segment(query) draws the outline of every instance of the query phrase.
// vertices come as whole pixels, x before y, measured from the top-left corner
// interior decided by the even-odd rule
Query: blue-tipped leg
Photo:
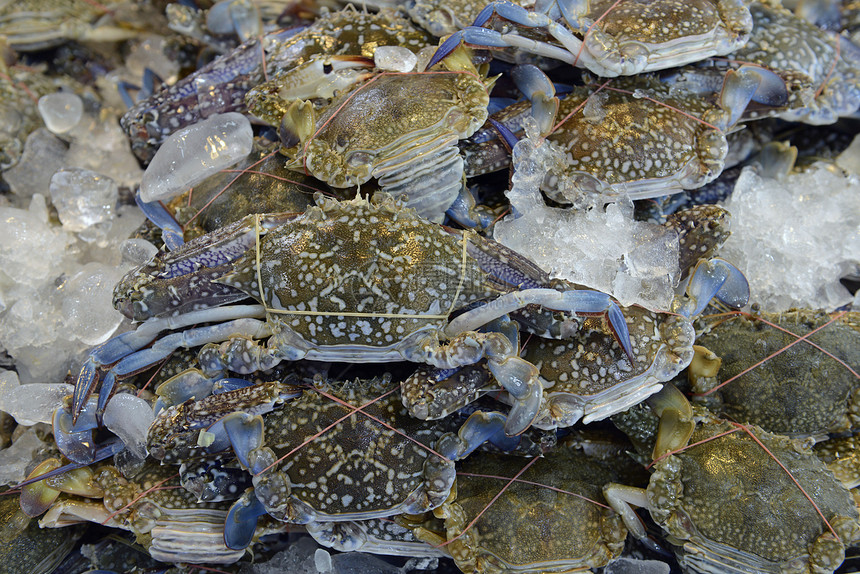
[[[541,134],[549,134],[551,130],[558,111],[559,101],[555,96],[555,88],[553,84],[545,74],[535,66],[531,65],[516,66],[512,71],[512,77],[518,88],[529,100],[532,105],[532,115],[537,122]]]
[[[256,496],[253,488],[247,490],[231,507],[226,518],[224,533],[225,545],[229,548],[238,550],[248,547],[253,539],[259,517],[266,514],[266,509]]]
[[[502,140],[509,150],[512,150],[519,140],[515,134],[506,126],[502,123],[492,118],[488,118],[489,123],[491,124],[498,133]]]
[[[139,191],[135,193],[135,201],[148,219],[162,231],[162,238],[168,250],[173,251],[184,244],[184,235],[182,227],[168,211],[160,201],[149,202],[145,202],[141,199]]]
[[[726,125],[720,127],[725,130],[735,125],[741,118],[749,103],[753,101],[770,106],[784,106],[788,100],[788,90],[783,80],[773,72],[756,66],[743,66],[736,70],[730,70],[726,73],[720,97],[720,107],[729,113]]]

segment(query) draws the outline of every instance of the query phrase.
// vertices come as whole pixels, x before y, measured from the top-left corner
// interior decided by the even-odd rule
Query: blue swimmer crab
[[[629,505],[647,507],[652,517],[675,541],[678,558],[685,571],[701,574],[721,573],[744,574],[752,572],[784,573],[791,572],[833,572],[844,561],[845,549],[860,540],[860,524],[854,499],[849,492],[811,451],[799,441],[768,433],[758,427],[746,427],[717,419],[703,409],[693,411],[694,430],[690,446],[655,461],[647,490],[610,483],[604,489],[605,498],[620,513],[631,532],[639,538],[645,535],[644,528]]]
[[[851,311],[843,317],[835,317],[821,311],[794,310],[778,314],[704,316],[698,321],[697,357],[688,371],[695,401],[702,401],[709,409],[738,421],[758,425],[768,431],[795,437],[821,438],[831,433],[855,430],[860,424],[860,385],[857,376],[860,365],[860,314]],[[801,342],[798,337],[809,335]]]
[[[583,194],[611,196],[626,195],[633,199],[645,199],[697,188],[716,178],[722,172],[728,150],[726,133],[734,129],[751,100],[776,105],[785,101],[787,94],[784,82],[775,74],[764,69],[748,66],[726,72],[718,102],[712,103],[708,98],[664,83],[653,77],[618,78],[601,86],[578,87],[558,101],[554,96],[554,88],[545,75],[533,66],[521,66],[515,77],[520,88],[532,102],[532,110],[541,132],[562,157],[548,172],[542,187],[554,200],[564,203],[577,203]],[[555,126],[557,117],[564,118]]]
[[[489,93],[496,79],[486,78],[474,68],[465,49],[458,49],[444,60],[445,69],[413,74],[383,74],[338,97],[319,116],[308,102],[295,102],[287,111],[281,124],[282,130],[295,137],[286,144],[284,154],[291,158],[288,167],[305,171],[337,188],[361,185],[375,177],[383,190],[396,195],[407,194],[407,205],[431,220],[440,221],[459,193],[463,184],[463,160],[456,146],[458,140],[472,135],[486,120]]]
[[[263,83],[267,78],[303,65],[320,56],[361,56],[371,59],[377,46],[402,46],[416,52],[429,43],[429,37],[404,18],[390,11],[371,14],[348,8],[321,16],[313,25],[301,31],[291,30],[274,32],[259,39],[248,40],[237,48],[187,77],[133,106],[121,119],[121,124],[131,140],[133,152],[142,160],[148,162],[162,142],[173,132],[217,113],[245,110],[245,94],[253,87]]]
[[[729,237],[729,214],[724,208],[708,205],[680,211],[669,217],[665,225],[676,232],[680,240],[679,263],[683,279],[673,303],[672,313],[662,313],[636,307],[622,309],[631,340],[632,358],[617,342],[605,325],[588,318],[572,333],[558,333],[539,316],[518,317],[518,323],[527,324],[531,335],[521,347],[520,356],[537,367],[543,391],[543,400],[533,426],[543,429],[569,427],[581,420],[587,424],[623,411],[660,391],[664,384],[689,365],[694,356],[695,331],[692,321],[714,297],[734,308],[744,307],[749,297],[749,287],[743,275],[731,264],[712,255]],[[488,372],[474,368],[464,368],[458,372],[421,369],[403,382],[403,398],[412,415],[424,419],[440,418],[465,405],[484,393],[500,389]],[[500,400],[507,400],[503,392]]]
[[[568,446],[560,446],[529,464],[528,459],[511,455],[487,454],[467,459],[458,464],[456,496],[432,512],[445,523],[437,527],[422,522],[414,531],[416,537],[449,553],[463,572],[499,573],[504,572],[534,573],[590,571],[603,566],[621,554],[627,531],[620,517],[605,504],[601,490],[605,484],[619,479],[610,467]],[[400,522],[409,525],[407,519]]]
[[[742,0],[659,0],[648,2],[624,0],[614,7],[612,0],[538,2],[532,11],[507,1],[490,2],[471,25],[448,38],[431,61],[431,65],[462,41],[484,47],[511,47],[586,68],[598,75],[608,77],[631,75],[674,67],[735,51],[746,43],[753,25],[749,10]],[[499,16],[500,23],[493,28],[483,28],[487,24],[494,26],[492,16]],[[534,29],[545,30],[544,38],[535,39]]]
[[[487,438],[505,440],[500,417],[473,415],[455,435],[442,425],[429,424],[409,416],[389,377],[338,383],[315,379],[313,387],[297,387],[277,382],[251,386],[172,406],[161,413],[148,431],[148,449],[152,456],[165,462],[187,461],[232,449],[241,466],[251,472],[253,484],[233,505],[227,517],[225,534],[228,547],[243,548],[253,540],[258,517],[267,514],[282,522],[305,525],[310,533],[342,547],[353,547],[367,541],[363,530],[353,522],[407,513],[415,514],[436,508],[447,499],[455,479],[454,461],[466,456]]]
[[[513,251],[470,232],[457,232],[427,221],[385,195],[339,202],[316,195],[317,206],[299,215],[249,216],[230,226],[191,241],[175,251],[161,254],[127,275],[115,288],[114,305],[129,317],[145,322],[135,330],[118,336],[91,351],[80,372],[73,397],[73,419],[80,413],[103,368],[107,368],[99,398],[102,411],[117,378],[131,375],[168,356],[175,348],[205,345],[199,356],[201,370],[211,377],[270,369],[282,361],[303,359],[373,363],[409,360],[448,369],[487,359],[489,369],[515,401],[505,430],[512,435],[524,431],[536,416],[542,393],[535,366],[518,357],[513,334],[493,330],[494,323],[531,304],[566,313],[606,315],[619,344],[632,356],[626,324],[617,304],[603,293],[577,289],[560,282],[551,283],[544,272]],[[255,305],[226,305],[248,298],[257,299]],[[202,322],[214,325],[182,330]],[[179,332],[159,338],[167,329]]]
[[[88,472],[95,492],[84,495],[68,496],[54,501],[39,522],[41,528],[58,528],[89,521],[131,531],[155,559],[164,562],[193,562],[229,564],[238,561],[246,550],[226,548],[224,541],[224,524],[230,504],[201,502],[179,485],[179,477],[174,468],[149,461],[134,476],[126,478],[112,465],[101,465],[91,469],[84,467]],[[279,523],[271,522],[260,525],[259,535],[283,530]]]
[[[791,74],[794,78],[789,82],[797,85],[794,96],[788,104],[788,110],[776,113],[783,119],[819,125],[833,123],[841,116],[854,113],[860,105],[860,48],[841,35],[828,33],[792,13],[775,2],[750,2],[750,11],[753,17],[754,29],[747,44],[731,55],[732,59],[765,67],[778,72]]]

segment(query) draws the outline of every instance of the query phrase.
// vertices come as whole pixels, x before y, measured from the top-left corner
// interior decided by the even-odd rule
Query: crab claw
[[[675,306],[675,311],[687,317],[693,317],[701,313],[712,299],[716,298],[728,306],[739,309],[746,305],[750,296],[749,285],[744,275],[734,265],[723,259],[715,257],[709,260],[701,260],[692,271],[686,287],[686,298],[679,298]]]
[[[728,113],[725,125],[718,126],[725,131],[735,125],[740,119],[750,102],[754,101],[770,106],[784,106],[788,99],[788,91],[784,81],[775,73],[760,67],[752,66],[742,66],[736,70],[729,70],[726,74],[720,96],[720,107]]]
[[[184,236],[182,227],[168,211],[160,201],[146,202],[141,199],[139,189],[135,194],[134,198],[136,203],[140,208],[148,219],[162,231],[162,238],[168,250],[173,251],[184,244]]]
[[[454,461],[463,459],[484,443],[488,441],[501,450],[506,451],[514,450],[520,443],[520,436],[509,436],[506,431],[508,417],[498,412],[475,411],[460,428],[457,434],[449,433],[440,437],[435,446],[438,452],[447,458]]]
[[[554,86],[547,76],[535,66],[531,65],[516,66],[512,71],[512,77],[518,88],[529,100],[532,105],[532,115],[537,122],[541,134],[550,134],[558,111],[559,103]]]
[[[509,44],[503,40],[498,32],[477,26],[469,26],[449,36],[439,47],[428,62],[424,70],[427,71],[450,55],[462,42],[489,47],[507,47]]]
[[[77,420],[73,420],[71,413],[65,408],[58,408],[54,413],[52,424],[55,441],[61,453],[71,461],[86,465],[95,461],[96,447],[93,434],[93,430],[99,426],[95,416],[96,406],[95,401],[88,401]]]
[[[225,544],[229,549],[239,550],[249,546],[254,536],[259,517],[265,515],[267,512],[264,506],[258,499],[253,488],[249,488],[231,507],[227,514],[224,531]]]
[[[263,435],[264,423],[261,415],[251,415],[240,412],[235,412],[226,416],[220,421],[236,455],[241,465],[245,468],[250,469],[253,474],[256,474],[264,469],[251,468],[250,458],[252,451],[260,448],[263,443]]]

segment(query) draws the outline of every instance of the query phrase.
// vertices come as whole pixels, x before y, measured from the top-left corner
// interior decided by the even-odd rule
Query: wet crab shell
[[[691,572],[758,572],[833,571],[844,559],[844,548],[860,538],[857,508],[850,494],[817,457],[795,441],[751,426],[750,430],[768,449],[772,456],[745,432],[725,422],[714,422],[698,426],[691,438],[692,446],[657,462],[647,492],[651,516],[682,545],[678,560]],[[813,505],[793,481],[792,476],[803,487],[842,540],[833,537]],[[786,465],[784,470],[773,457]],[[733,430],[724,436],[715,436]]]
[[[492,82],[471,71],[433,71],[416,74],[381,74],[335,100],[315,121],[312,135],[302,134],[301,125],[307,121],[308,109],[300,106],[297,120],[288,113],[282,125],[298,132],[300,143],[284,153],[293,160],[287,164],[292,169],[305,170],[333,187],[340,188],[363,184],[375,177],[385,191],[395,195],[406,194],[409,199],[407,205],[414,208],[423,216],[438,221],[456,197],[462,184],[463,162],[455,145],[457,141],[474,133],[486,120]]]
[[[707,125],[706,117],[717,107],[700,96],[676,90],[655,80],[641,77],[633,80],[616,80],[597,94],[593,88],[578,88],[561,100],[557,117],[564,118],[574,114],[546,138],[564,155],[564,165],[552,168],[541,187],[561,202],[574,201],[581,190],[612,195],[627,194],[634,199],[642,199],[700,187],[717,177],[722,171],[728,146],[724,132]]]
[[[434,546],[446,540],[451,541],[442,548],[451,554],[461,571],[490,573],[511,572],[533,573],[576,572],[601,567],[620,555],[627,533],[620,517],[603,504],[601,487],[616,476],[608,467],[568,447],[560,447],[535,461],[512,484],[507,477],[516,476],[529,462],[529,458],[489,453],[460,462],[456,498],[433,512],[436,516],[445,518],[445,534],[419,530],[415,534]]]
[[[269,320],[317,345],[359,345],[363,347],[388,347],[421,330],[440,324],[440,316],[478,300],[489,298],[506,289],[502,280],[483,268],[482,251],[490,246],[477,236],[466,238],[427,221],[389,199],[376,206],[362,199],[340,203],[320,198],[321,205],[262,237],[259,249],[262,299],[271,311]],[[255,270],[257,253],[249,252],[221,282],[246,292],[253,297],[260,297]],[[534,275],[518,277],[521,283],[540,282],[543,272],[530,265],[527,271]],[[331,318],[339,312],[348,314]],[[348,316],[356,312],[365,316]]]
[[[820,436],[856,428],[860,419],[856,372],[860,369],[860,315],[853,311],[827,325],[834,317],[826,313],[812,310],[796,310],[778,314],[765,313],[758,317],[703,318],[698,326],[703,331],[696,342],[717,355],[722,361],[717,377],[700,379],[693,390],[701,396],[693,398],[706,402],[717,401],[711,408],[735,420],[758,425],[769,431],[796,437]],[[798,338],[818,328],[807,340],[791,345]],[[711,395],[711,390],[715,385],[732,380]]]
[[[534,425],[538,428],[568,427],[581,419],[585,423],[601,420],[640,402],[662,388],[662,383],[670,380],[689,364],[693,356],[694,331],[690,322],[682,317],[666,316],[640,308],[632,307],[623,309],[634,351],[635,363],[631,364],[604,325],[591,319],[572,337],[560,340],[533,338],[526,345],[522,356],[538,367],[545,388],[544,392],[545,402]]]

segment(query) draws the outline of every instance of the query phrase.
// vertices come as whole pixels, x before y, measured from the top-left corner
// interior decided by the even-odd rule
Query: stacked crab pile
[[[448,557],[463,572],[620,572],[634,566],[695,572],[835,572],[860,540],[860,517],[854,501],[860,324],[856,311],[833,310],[851,296],[820,279],[802,304],[826,309],[748,314],[747,303],[771,297],[718,253],[731,234],[729,212],[722,206],[739,172],[789,187],[799,149],[775,141],[800,124],[839,125],[860,106],[860,49],[849,40],[850,12],[799,15],[774,2],[638,0],[480,4],[412,1],[364,10],[300,6],[272,15],[248,0],[225,0],[201,11],[170,3],[167,22],[184,37],[153,42],[154,31],[117,26],[125,12],[111,10],[111,21],[49,29],[8,34],[13,49],[38,50],[73,38],[118,41],[147,33],[147,46],[182,46],[173,59],[204,45],[222,54],[199,67],[185,56],[179,79],[143,89],[119,122],[146,171],[128,185],[148,221],[132,241],[141,256],[113,289],[112,306],[133,323],[86,353],[67,380],[20,386],[13,371],[0,372],[0,400],[15,398],[18,422],[51,421],[52,434],[29,462],[2,535],[13,544],[44,536],[22,527],[32,516],[46,530],[91,522],[130,532],[154,561],[248,570],[283,546],[289,532],[304,531],[326,548],[432,560]],[[848,234],[833,250],[838,278],[860,266],[859,179],[830,163],[831,195]],[[67,83],[61,101],[40,100],[41,117],[14,110],[30,130],[43,121],[58,136],[72,128],[78,86]],[[22,134],[4,134],[1,157],[16,165]],[[322,551],[314,567],[322,573],[348,567]],[[24,395],[41,397],[41,406],[20,410]],[[87,567],[124,569],[93,557]],[[802,211],[811,196],[786,199]]]

